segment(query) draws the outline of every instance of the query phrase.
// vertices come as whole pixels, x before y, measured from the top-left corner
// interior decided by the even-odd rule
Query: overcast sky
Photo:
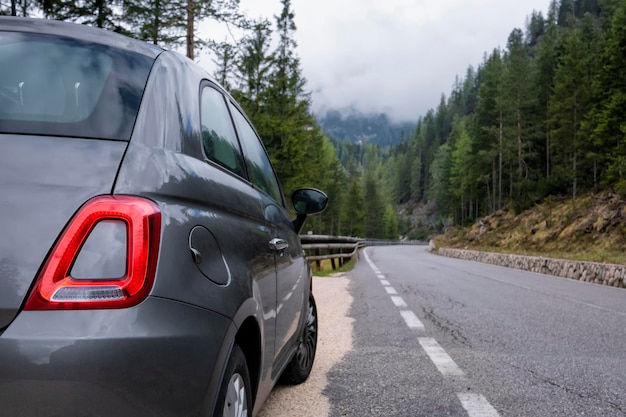
[[[508,36],[514,28],[525,29],[526,20],[535,9],[545,15],[550,0],[292,0],[292,8],[295,13],[297,50],[308,89],[312,94],[314,111],[353,107],[363,112],[384,112],[396,120],[415,121],[429,109],[437,106],[443,92],[448,97],[457,75],[463,76],[469,65],[476,66],[481,63],[484,54],[499,46],[505,49]],[[272,17],[280,12],[280,0],[241,0],[240,5],[249,17]]]

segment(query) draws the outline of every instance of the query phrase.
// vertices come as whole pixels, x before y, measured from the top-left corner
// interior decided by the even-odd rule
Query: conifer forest
[[[415,114],[414,130],[407,132],[399,143],[387,146],[326,135],[318,123],[297,52],[295,15],[291,0],[279,0],[282,10],[270,20],[254,20],[242,13],[236,0],[0,0],[0,14],[54,18],[102,27],[167,48],[180,50],[192,59],[197,59],[199,51],[211,51],[215,65],[214,76],[241,104],[258,131],[277,170],[287,197],[298,187],[311,186],[324,190],[331,200],[325,214],[309,219],[305,228],[315,233],[389,239],[405,238],[426,239],[446,224],[468,224],[504,208],[519,212],[547,198],[574,198],[585,193],[607,189],[626,197],[626,0],[551,0],[546,13],[534,11],[528,16],[525,28],[512,28],[505,47],[487,51],[479,64],[471,66],[453,82],[452,92],[442,92],[441,101],[425,114]],[[227,41],[200,38],[197,27],[206,20],[221,22],[242,35]],[[429,207],[436,220],[426,224],[410,218],[415,207]]]

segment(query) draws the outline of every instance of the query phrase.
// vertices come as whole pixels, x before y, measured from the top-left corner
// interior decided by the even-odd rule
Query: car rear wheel
[[[252,407],[249,373],[245,357],[239,346],[235,344],[232,350],[219,394],[214,417],[247,417],[252,414],[251,405]]]
[[[315,357],[317,345],[317,341],[318,323],[316,306],[313,294],[310,293],[307,311],[307,317],[301,338],[295,355],[281,376],[281,382],[288,384],[299,384],[305,381],[308,377],[312,369]]]

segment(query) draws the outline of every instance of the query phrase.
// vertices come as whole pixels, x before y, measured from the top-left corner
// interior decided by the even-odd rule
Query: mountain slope
[[[596,194],[591,194],[575,199],[560,200],[550,199],[518,215],[509,210],[502,210],[475,223],[470,227],[463,228],[459,227],[451,228],[444,234],[436,237],[438,247],[451,247],[542,256],[546,257],[626,264],[626,255],[623,249],[626,244],[626,202],[619,195],[609,192]]]

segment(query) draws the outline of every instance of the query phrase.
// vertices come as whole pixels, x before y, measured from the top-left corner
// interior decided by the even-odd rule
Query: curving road
[[[371,247],[362,252],[361,259],[348,275],[352,305],[347,313],[353,320],[353,347],[326,374],[327,381],[321,394],[331,407],[318,416],[458,416],[481,417],[510,416],[586,416],[601,417],[626,416],[626,290],[611,288],[495,266],[441,257],[428,253],[424,246]],[[287,392],[286,401],[297,403],[299,398]],[[275,412],[274,416],[298,414]]]

